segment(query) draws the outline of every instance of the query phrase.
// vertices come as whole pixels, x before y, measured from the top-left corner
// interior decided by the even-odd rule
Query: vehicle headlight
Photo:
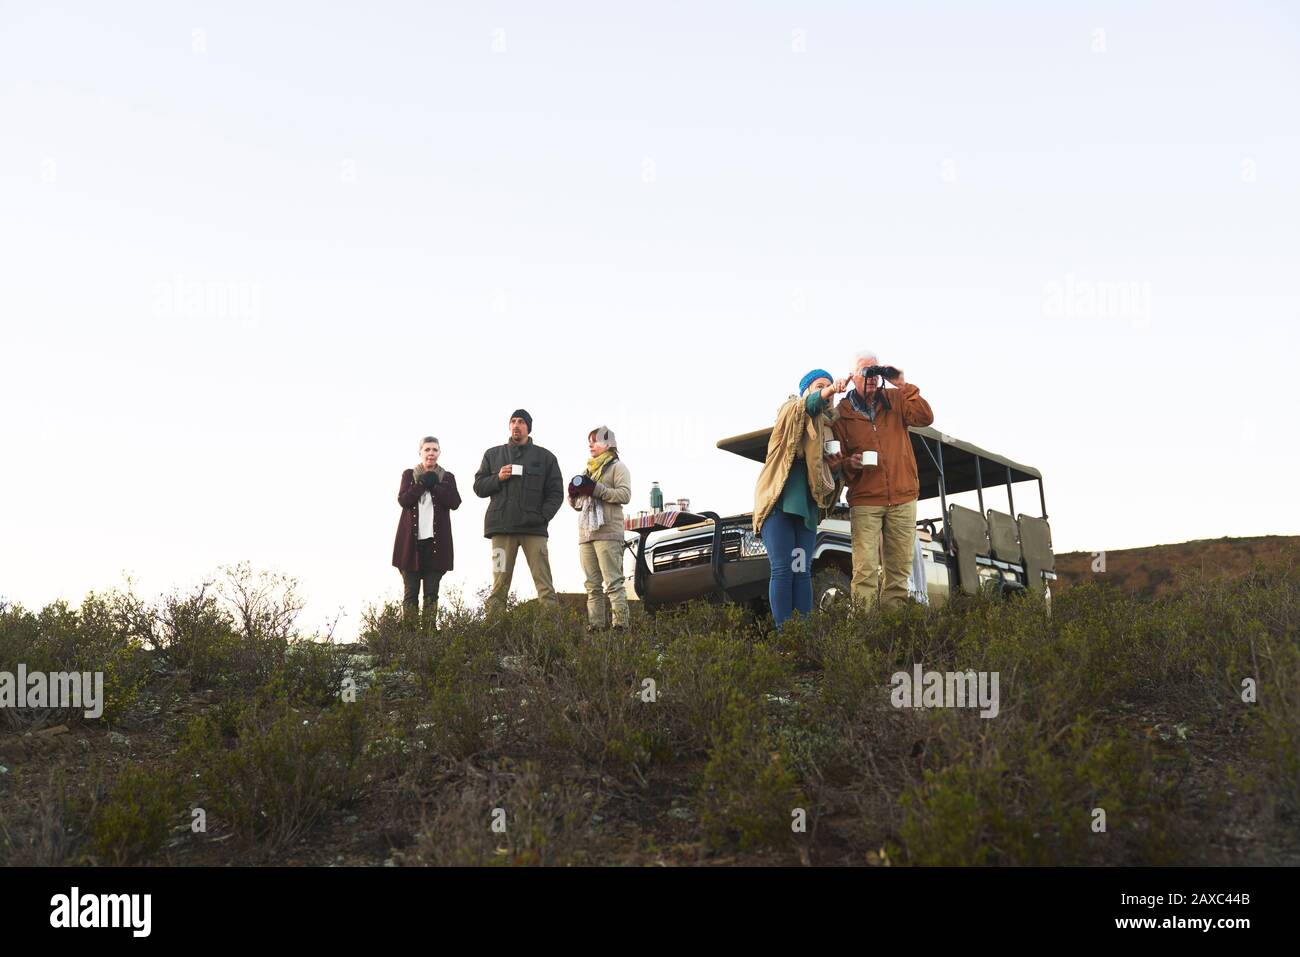
[[[745,558],[764,556],[767,554],[766,548],[760,536],[754,533],[751,527],[743,531],[741,542],[741,556]]]

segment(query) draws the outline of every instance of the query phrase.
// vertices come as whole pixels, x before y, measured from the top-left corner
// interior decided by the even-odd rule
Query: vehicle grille
[[[652,571],[657,572],[710,564],[712,556],[712,534],[705,536],[694,536],[686,540],[668,543],[654,548],[652,555]],[[723,561],[734,561],[766,556],[766,549],[761,539],[753,533],[752,529],[739,527],[724,530],[722,537],[723,543]]]

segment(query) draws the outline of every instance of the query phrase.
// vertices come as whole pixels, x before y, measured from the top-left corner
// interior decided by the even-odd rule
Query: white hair
[[[878,354],[875,350],[861,349],[854,354],[854,368],[856,369],[858,363],[864,359],[878,359]]]

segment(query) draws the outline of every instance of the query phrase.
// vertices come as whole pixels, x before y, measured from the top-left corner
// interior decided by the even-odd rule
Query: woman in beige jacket
[[[579,557],[585,576],[585,588],[587,593],[588,632],[606,628],[605,597],[609,600],[614,629],[626,629],[629,613],[623,569],[624,533],[623,505],[631,500],[631,473],[619,458],[615,434],[604,425],[590,431],[588,438],[590,458],[583,474],[573,479],[568,488],[569,504],[579,512]]]
[[[837,472],[843,456],[828,450],[834,414],[830,402],[834,395],[846,388],[845,380],[835,380],[824,370],[814,369],[801,378],[798,396],[792,396],[779,408],[769,442],[765,463],[756,486],[752,528],[763,540],[770,564],[769,601],[775,626],[780,629],[793,613],[811,614],[813,601],[811,571],[819,521],[838,499],[840,488]]]

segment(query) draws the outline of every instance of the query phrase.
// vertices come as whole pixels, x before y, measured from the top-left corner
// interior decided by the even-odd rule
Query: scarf
[[[608,449],[597,457],[589,459],[586,468],[586,474],[594,480],[597,479],[600,473],[604,468],[615,456],[612,450]]]
[[[583,497],[579,521],[580,529],[587,532],[595,532],[605,523],[603,504],[593,495]],[[588,461],[586,474],[595,481],[615,457],[613,450],[607,449],[606,451]]]
[[[890,411],[892,407],[883,389],[879,388],[873,390],[869,400],[864,397],[854,388],[849,390],[848,394],[852,408],[862,414],[867,416],[870,421],[874,423],[876,419],[876,406],[883,407],[884,411]]]

